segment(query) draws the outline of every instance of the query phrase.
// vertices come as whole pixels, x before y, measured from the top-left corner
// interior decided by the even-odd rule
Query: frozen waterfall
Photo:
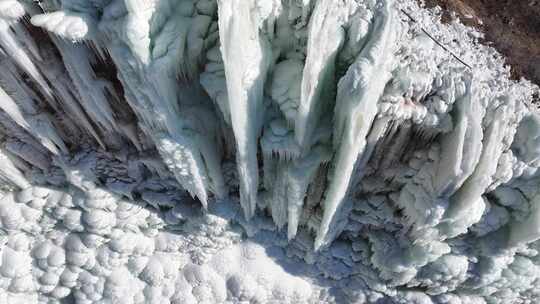
[[[526,80],[511,81],[502,57],[491,48],[478,44],[479,33],[456,22],[442,25],[436,13],[419,7],[411,0],[0,0],[0,303],[472,303],[538,303],[540,297],[540,113],[532,102],[540,88]]]

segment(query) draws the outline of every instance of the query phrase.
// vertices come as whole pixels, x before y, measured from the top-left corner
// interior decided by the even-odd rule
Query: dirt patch
[[[451,20],[453,12],[467,25],[476,27],[485,34],[484,44],[491,45],[507,58],[507,62],[511,66],[512,76],[516,78],[524,77],[540,85],[540,0],[425,0],[426,7],[440,6],[444,10],[443,21]]]

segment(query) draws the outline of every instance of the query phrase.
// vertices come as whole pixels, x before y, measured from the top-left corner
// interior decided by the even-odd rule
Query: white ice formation
[[[540,291],[540,115],[533,102],[539,93],[538,87],[525,80],[511,81],[503,59],[491,48],[478,44],[480,34],[456,22],[442,25],[436,11],[428,11],[408,0],[0,0],[0,303],[206,303],[415,303],[422,304],[539,303]]]

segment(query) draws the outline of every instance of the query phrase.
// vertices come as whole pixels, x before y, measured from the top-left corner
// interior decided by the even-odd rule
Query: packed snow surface
[[[525,80],[511,81],[503,59],[491,48],[478,44],[481,35],[457,22],[441,25],[437,11],[424,10],[409,0],[0,0],[0,303],[183,303],[407,303],[430,304],[539,303],[540,291],[540,115],[531,100],[540,93],[538,87]]]

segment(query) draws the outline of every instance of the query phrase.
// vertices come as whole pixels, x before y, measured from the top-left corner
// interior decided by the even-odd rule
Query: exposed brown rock
[[[464,24],[476,27],[485,34],[484,43],[492,46],[507,57],[507,61],[511,67],[512,76],[516,78],[524,77],[540,85],[540,0],[425,0],[426,7],[440,6],[444,10],[443,21],[451,20],[453,11]]]

